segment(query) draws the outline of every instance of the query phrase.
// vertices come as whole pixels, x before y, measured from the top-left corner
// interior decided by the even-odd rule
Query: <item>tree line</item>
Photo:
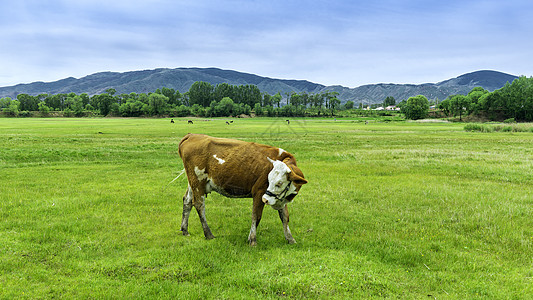
[[[467,95],[452,95],[438,105],[447,116],[459,116],[460,120],[464,116],[471,115],[480,116],[492,120],[500,120],[513,119],[517,121],[524,121],[528,122],[533,121],[533,77],[528,78],[522,75],[511,83],[508,82],[500,89],[490,92],[480,87],[473,88]]]
[[[100,94],[90,96],[86,93],[78,94],[74,93],[58,94],[42,94],[35,96],[24,94],[18,94],[15,100],[8,97],[0,99],[0,109],[9,115],[16,116],[25,116],[37,111],[44,117],[56,111],[61,111],[64,116],[74,116],[78,117],[92,115],[132,117],[147,116],[160,116],[167,115],[171,117],[195,116],[210,117],[248,115],[253,111],[256,115],[273,116],[304,116],[310,114],[320,115],[333,114],[337,110],[342,108],[336,92],[308,93],[278,93],[274,95],[262,93],[256,85],[232,85],[225,83],[215,85],[205,82],[199,81],[192,84],[188,92],[182,93],[173,89],[164,87],[152,93],[141,93],[117,94],[115,89],[111,88]],[[346,107],[353,108],[353,102],[350,103]]]
[[[337,92],[305,93],[278,93],[274,95],[262,93],[256,85],[232,85],[225,83],[214,85],[206,82],[198,81],[193,84],[187,92],[183,93],[173,89],[164,87],[152,93],[143,93],[117,94],[115,89],[107,89],[104,93],[90,96],[86,93],[78,95],[74,93],[62,94],[42,94],[35,96],[24,94],[17,95],[16,99],[0,98],[0,110],[12,116],[31,116],[31,112],[39,112],[43,117],[60,110],[64,116],[112,115],[125,117],[156,116],[182,117],[187,116],[212,117],[235,116],[254,113],[259,116],[317,116],[334,115],[337,110],[350,110],[354,108],[354,101],[348,101],[342,106]],[[500,89],[490,92],[480,87],[475,87],[466,95],[451,95],[441,102],[436,106],[445,117],[458,117],[461,121],[464,116],[474,115],[491,120],[512,119],[518,121],[533,121],[533,78],[522,76],[507,84]],[[420,119],[429,115],[430,102],[425,96],[420,95],[401,101],[397,105],[407,119]],[[390,96],[385,98],[382,106],[395,105],[396,100]],[[363,104],[359,103],[359,108],[363,109]]]
[[[460,121],[466,116],[476,116],[484,119],[500,121],[505,120],[511,120],[523,122],[529,122],[533,121],[533,77],[528,78],[522,75],[511,83],[508,82],[500,89],[490,92],[481,87],[475,87],[466,95],[457,94],[448,96],[445,100],[439,103],[437,107],[447,117],[458,117]],[[424,96],[420,95],[410,98],[406,101],[402,101],[398,105],[401,109],[407,119],[419,119],[427,117],[429,112],[429,100]]]

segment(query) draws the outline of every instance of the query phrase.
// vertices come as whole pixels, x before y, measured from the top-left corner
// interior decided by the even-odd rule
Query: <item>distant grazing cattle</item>
[[[227,125],[231,125],[230,124],[227,120],[226,123]]]
[[[290,124],[290,120],[288,118],[286,121],[288,125]]]
[[[173,119],[171,119],[170,123],[175,123]]]
[[[188,120],[188,124],[193,124],[193,121],[192,120]]]
[[[302,172],[297,166],[294,156],[281,148],[231,139],[217,138],[199,134],[188,134],[179,142],[179,154],[183,162],[188,181],[188,187],[183,198],[183,211],[181,229],[183,235],[188,235],[188,220],[192,206],[196,207],[206,239],[214,238],[206,220],[204,200],[210,192],[215,191],[224,196],[234,198],[253,198],[252,217],[252,222],[248,240],[251,246],[256,245],[256,230],[261,218],[265,203],[278,211],[283,227],[285,238],[291,244],[295,242],[288,225],[289,221],[289,215],[287,204],[293,200],[303,184],[307,183]]]

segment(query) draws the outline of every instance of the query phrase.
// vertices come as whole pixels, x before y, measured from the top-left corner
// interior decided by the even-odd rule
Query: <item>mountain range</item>
[[[4,87],[0,87],[0,97],[9,97],[13,98],[22,93],[33,95],[67,93],[73,92],[77,94],[86,93],[90,95],[99,94],[110,88],[114,88],[118,94],[135,92],[136,93],[147,93],[163,87],[171,88],[185,93],[195,81],[204,81],[213,84],[227,83],[233,85],[254,84],[262,91],[273,95],[279,92],[283,95],[291,92],[302,93],[300,92],[315,93],[330,91],[338,92],[341,102],[354,101],[356,104],[362,102],[366,104],[381,103],[388,96],[392,96],[398,101],[417,95],[423,95],[430,99],[444,99],[450,95],[457,94],[466,94],[473,88],[479,86],[491,91],[501,88],[507,82],[511,83],[517,76],[495,71],[485,70],[469,73],[450,79],[436,83],[414,84],[386,84],[382,83],[365,85],[354,88],[350,88],[338,85],[330,86],[314,83],[304,80],[296,80],[276,79],[230,70],[224,70],[216,68],[177,68],[173,69],[162,68],[158,69],[124,72],[100,72],[77,79],[72,77],[52,82],[36,82]]]

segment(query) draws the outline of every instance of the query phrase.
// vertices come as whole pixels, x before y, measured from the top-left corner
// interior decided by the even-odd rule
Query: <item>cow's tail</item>
[[[177,180],[180,176],[184,174],[186,170],[185,171],[185,167],[177,176],[178,177],[175,177],[172,181],[167,184],[168,185],[172,184],[175,180]]]
[[[186,169],[185,171],[185,167],[177,176],[178,177],[176,177],[165,186],[161,189],[164,190],[171,184],[175,181],[181,176],[185,173]]]

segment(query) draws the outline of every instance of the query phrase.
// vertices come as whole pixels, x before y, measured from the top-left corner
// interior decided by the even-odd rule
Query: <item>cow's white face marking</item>
[[[270,195],[264,194],[263,196],[263,200],[266,204],[271,205],[274,209],[278,210],[284,207],[285,204],[289,202],[289,201],[285,199],[288,196],[295,193],[296,189],[293,183],[289,180],[287,175],[291,172],[291,169],[284,163],[280,161],[275,161],[267,157],[269,161],[271,161],[273,165],[273,168],[268,175],[268,181],[269,185],[267,190],[277,196],[275,197]],[[284,197],[281,199],[277,199],[277,198]]]
[[[225,162],[226,161],[222,159],[218,157],[217,157],[217,156],[216,154],[212,156],[217,160],[219,164],[224,164]]]
[[[207,174],[205,172],[205,168],[203,169],[199,169],[196,165],[194,169],[194,170],[197,177],[199,181],[201,181],[208,178]]]
[[[279,156],[283,155],[281,154],[285,152],[286,151],[281,148],[279,148]]]

